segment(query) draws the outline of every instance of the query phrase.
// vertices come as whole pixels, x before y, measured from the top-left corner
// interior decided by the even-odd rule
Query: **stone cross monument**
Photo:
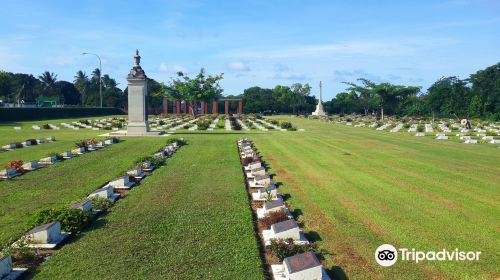
[[[139,51],[136,49],[135,63],[127,77],[128,85],[128,120],[127,135],[136,135],[147,134],[149,131],[149,126],[147,118],[146,104],[147,86],[147,77],[140,65],[140,58]]]
[[[322,83],[320,80],[319,86],[320,90],[318,103],[316,108],[315,112],[312,113],[313,116],[325,116],[326,114],[323,109],[322,100]]]

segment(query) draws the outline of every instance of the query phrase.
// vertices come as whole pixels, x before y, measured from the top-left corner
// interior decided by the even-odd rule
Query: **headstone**
[[[257,192],[252,193],[252,199],[255,201],[274,200],[275,200],[279,197],[278,196],[277,190],[274,184],[270,184],[269,187],[264,188],[260,188]]]
[[[286,239],[291,238],[295,240],[299,240],[300,238],[300,232],[299,227],[296,221],[291,219],[285,221],[274,224],[271,227],[271,232],[273,233],[273,237],[275,238]]]
[[[29,161],[31,162],[27,162],[22,165],[24,166],[22,166],[24,170],[26,170],[31,171],[39,168],[39,165],[37,161]]]
[[[251,178],[259,176],[264,176],[266,174],[266,170],[265,168],[261,166],[262,167],[258,167],[251,170],[246,174],[248,178]]]
[[[72,152],[71,151],[68,151],[61,153],[61,156],[66,159],[72,158],[74,156]]]
[[[38,226],[33,229],[26,234],[29,239],[30,243],[40,244],[44,244],[55,243],[61,239],[61,227],[60,222],[56,221],[54,222]]]
[[[78,155],[84,154],[86,150],[85,151],[85,147],[79,147],[72,150],[72,152],[76,154],[80,154]]]
[[[93,204],[92,201],[88,200],[86,200],[84,201],[70,205],[70,208],[77,209],[87,212],[92,212],[92,208]]]
[[[144,176],[144,172],[143,174],[142,168],[138,167],[137,167],[128,171],[127,170],[127,175],[131,176],[137,179],[142,179]]]
[[[134,183],[129,181],[129,176],[127,175],[128,176],[124,176],[116,178],[110,181],[109,184],[114,189],[130,189],[133,185]]]
[[[269,186],[271,182],[270,177],[267,173],[266,175],[262,176],[257,176],[252,180],[250,182],[250,187],[260,187],[258,188]]]
[[[109,185],[105,186],[105,187],[98,189],[90,194],[89,195],[88,197],[90,198],[94,196],[105,198],[113,202],[117,200],[120,196],[119,194],[115,194],[113,191],[113,187]]]
[[[289,280],[304,280],[323,279],[323,269],[320,262],[316,256],[311,252],[307,252],[302,254],[298,254],[284,259],[283,263],[285,274]]]
[[[151,163],[150,161],[145,161],[141,163],[141,167],[143,171],[148,172],[152,171],[154,167]]]
[[[0,170],[0,178],[6,179],[11,178],[17,175],[16,170],[13,168],[5,168],[7,169]]]
[[[1,256],[0,254],[0,279],[2,279],[11,273],[12,269],[12,261],[11,256]]]
[[[52,157],[48,157],[40,159],[38,163],[42,165],[48,165],[53,164],[57,162],[57,158],[54,156],[50,156]]]

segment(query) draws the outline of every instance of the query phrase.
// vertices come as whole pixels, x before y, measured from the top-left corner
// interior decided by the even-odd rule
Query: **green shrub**
[[[425,131],[425,127],[422,125],[418,125],[417,128],[417,132],[424,132]]]
[[[103,197],[97,196],[93,196],[90,198],[87,199],[91,201],[92,201],[92,206],[93,210],[106,211],[111,207],[112,207],[113,203],[108,199]]]
[[[281,127],[282,129],[286,129],[289,130],[293,128],[293,126],[291,122],[285,122],[285,121],[281,123]]]
[[[197,129],[200,130],[206,130],[208,129],[210,125],[210,121],[206,120],[202,120],[197,122]]]
[[[63,160],[64,158],[60,153],[54,152],[50,152],[52,153],[47,154],[47,157],[56,157],[57,160]]]
[[[79,140],[75,142],[74,145],[74,146],[78,148],[83,148],[81,147],[85,148],[87,145],[88,140]]]
[[[187,141],[183,138],[170,138],[166,141],[166,145],[169,145],[175,142],[180,146],[186,145],[187,143]]]
[[[62,207],[60,208],[45,209],[36,213],[30,226],[33,227],[52,222],[57,221],[61,222],[61,230],[67,232],[76,233],[80,231],[89,221],[91,217],[91,214],[86,212],[79,209],[74,209],[66,207]]]
[[[279,121],[272,119],[268,121],[270,122],[269,123],[273,124],[274,125],[279,125]]]
[[[275,256],[281,261],[288,257],[298,254],[303,253],[310,251],[316,252],[318,247],[314,244],[304,244],[298,245],[293,243],[293,239],[290,238],[285,240],[281,239],[271,239],[271,244],[267,247],[271,252]]]
[[[144,156],[135,161],[134,164],[137,165],[142,163],[146,161],[148,161],[155,167],[163,166],[166,162],[166,159],[162,157],[152,156]]]

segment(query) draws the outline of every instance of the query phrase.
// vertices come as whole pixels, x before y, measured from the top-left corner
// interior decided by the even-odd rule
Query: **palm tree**
[[[79,91],[81,95],[81,102],[82,106],[85,106],[85,95],[87,91],[90,81],[86,73],[80,70],[81,71],[78,71],[74,77],[75,80],[74,81],[75,86]]]
[[[55,84],[57,80],[57,75],[48,71],[46,71],[39,76],[38,77],[42,82],[43,83],[45,92],[48,92],[50,96],[55,90]]]

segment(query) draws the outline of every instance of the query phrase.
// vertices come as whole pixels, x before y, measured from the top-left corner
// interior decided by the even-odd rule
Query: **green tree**
[[[72,83],[65,81],[57,81],[54,85],[58,92],[60,92],[64,98],[64,103],[70,105],[76,105],[80,104],[81,98],[80,92],[78,90],[73,83]]]
[[[11,94],[11,77],[8,72],[0,71],[0,98],[1,98],[8,101]]]
[[[74,84],[80,93],[81,99],[80,103],[84,106],[85,106],[86,102],[86,94],[88,89],[90,85],[90,81],[88,77],[84,71],[79,70],[74,77]]]
[[[58,95],[55,85],[55,84],[57,80],[57,75],[48,71],[44,71],[38,78],[40,79],[43,84],[44,94],[44,96],[49,97],[57,97]]]

